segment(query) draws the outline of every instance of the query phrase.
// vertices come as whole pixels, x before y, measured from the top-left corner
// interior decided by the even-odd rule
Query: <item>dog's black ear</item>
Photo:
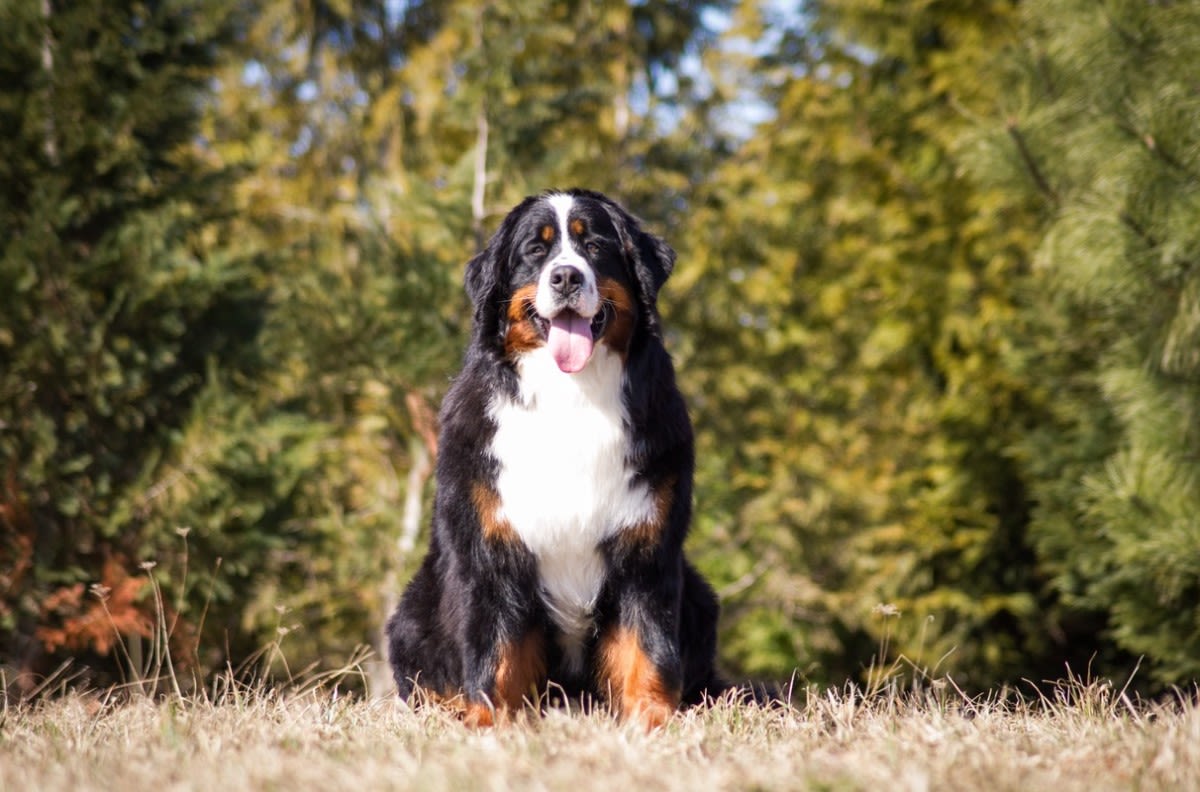
[[[676,252],[661,238],[638,227],[634,235],[636,255],[634,261],[635,273],[643,292],[651,302],[656,302],[658,292],[673,270],[676,259]]]
[[[467,294],[475,307],[477,317],[481,308],[489,304],[497,304],[500,299],[496,291],[504,286],[509,276],[514,239],[520,219],[537,200],[537,196],[529,196],[510,211],[482,250],[469,260],[465,269],[464,283]]]
[[[472,304],[473,322],[473,332],[479,339],[497,339],[503,334],[503,320],[501,287],[507,279],[507,249],[503,226],[491,239],[485,248],[470,259],[466,266],[464,277],[465,291]]]
[[[642,228],[638,219],[610,200],[605,200],[604,206],[618,232],[625,253],[632,266],[643,300],[652,310],[656,304],[658,292],[673,270],[677,254],[664,240]]]
[[[467,263],[464,276],[464,284],[467,295],[473,305],[477,307],[493,293],[498,283],[498,265],[494,258],[494,252],[493,246],[490,242],[487,247],[471,258]]]

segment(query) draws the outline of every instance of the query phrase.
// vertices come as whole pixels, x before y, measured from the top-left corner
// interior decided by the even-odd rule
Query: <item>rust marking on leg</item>
[[[489,728],[494,726],[496,722],[494,710],[485,702],[475,702],[473,701],[466,704],[463,713],[463,721],[466,726],[473,728]]]
[[[628,548],[649,548],[657,545],[667,524],[669,514],[674,502],[674,491],[677,481],[676,476],[668,476],[653,489],[654,505],[654,512],[651,517],[623,530],[619,536],[619,541]]]
[[[474,483],[472,490],[472,501],[479,519],[481,530],[485,540],[495,542],[508,542],[513,541],[518,537],[509,522],[498,517],[499,503],[499,496],[495,491],[486,485],[479,483]]]
[[[643,724],[648,730],[661,727],[677,709],[680,701],[680,691],[667,687],[660,673],[642,647],[635,631],[625,627],[616,627],[604,636],[598,651],[598,665],[600,688],[607,691],[611,703],[623,719],[633,719]]]
[[[544,635],[539,629],[528,633],[521,639],[504,644],[499,649],[496,668],[489,701],[466,700],[461,704],[462,720],[468,727],[485,728],[506,724],[514,714],[522,708],[527,700],[531,703],[536,703],[538,690],[546,678]]]
[[[497,708],[516,710],[521,708],[527,697],[530,702],[536,702],[538,689],[542,684],[547,674],[544,646],[544,637],[540,629],[528,633],[520,640],[512,642],[501,647],[494,685],[494,701]]]

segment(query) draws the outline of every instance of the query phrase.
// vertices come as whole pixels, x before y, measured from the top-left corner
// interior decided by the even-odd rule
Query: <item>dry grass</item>
[[[114,700],[76,695],[0,712],[0,790],[353,790],[394,788],[432,790],[519,789],[632,790],[650,787],[667,790],[750,789],[1022,790],[1200,789],[1200,710],[1193,701],[1138,707],[1104,685],[1074,681],[1023,701],[969,700],[941,689],[923,693],[807,691],[792,709],[766,709],[723,702],[676,716],[663,731],[648,735],[616,723],[604,712],[553,711],[494,731],[470,731],[445,714],[429,708],[413,711],[394,699],[352,700],[322,691],[279,693],[230,690],[215,697]]]

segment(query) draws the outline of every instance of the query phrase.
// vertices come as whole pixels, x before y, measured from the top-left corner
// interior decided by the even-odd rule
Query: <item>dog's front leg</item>
[[[535,580],[528,574],[509,574],[498,576],[493,568],[482,575],[484,582],[474,588],[464,639],[464,671],[467,702],[465,720],[469,725],[487,727],[506,720],[510,713],[521,708],[525,700],[536,701],[538,691],[546,679],[545,631],[536,621],[530,599],[531,592],[536,592]]]
[[[615,582],[618,592],[617,617],[602,629],[596,652],[597,681],[600,691],[608,696],[610,703],[623,718],[634,719],[650,729],[662,726],[679,707],[681,696],[681,664],[678,640],[681,571],[678,559],[657,557],[636,562],[627,559],[622,562],[620,580]]]

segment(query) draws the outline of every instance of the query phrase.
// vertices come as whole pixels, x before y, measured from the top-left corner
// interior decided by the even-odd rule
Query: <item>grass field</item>
[[[71,695],[31,705],[9,706],[0,715],[0,790],[210,790],[448,790],[561,789],[565,790],[854,789],[871,790],[1179,790],[1200,789],[1200,712],[1193,695],[1154,705],[1136,705],[1106,685],[1070,682],[1002,703],[1000,696],[970,701],[943,684],[919,693],[880,692],[865,696],[851,689],[801,692],[791,708],[767,709],[723,702],[677,715],[662,731],[648,734],[616,722],[604,711],[556,710],[490,731],[471,731],[446,714],[429,708],[413,711],[392,698],[359,701],[326,691],[275,693],[231,688],[217,696],[151,698]]]

